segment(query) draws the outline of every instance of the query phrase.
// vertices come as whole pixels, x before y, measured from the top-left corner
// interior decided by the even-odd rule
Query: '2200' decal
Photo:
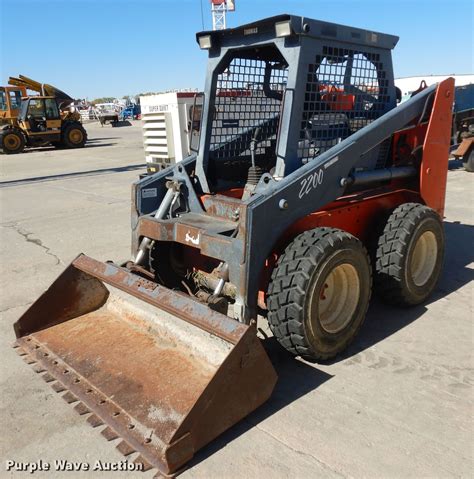
[[[322,184],[324,175],[323,168],[317,171],[310,174],[305,178],[301,180],[301,188],[298,196],[301,199],[315,189]]]

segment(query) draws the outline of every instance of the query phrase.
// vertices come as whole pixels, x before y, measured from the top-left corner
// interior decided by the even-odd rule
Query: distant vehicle
[[[474,172],[474,83],[468,85],[458,86],[455,90],[455,99],[453,115],[453,142],[459,145],[457,149],[451,154],[457,158],[461,159],[466,170],[470,172]]]
[[[0,148],[4,154],[15,154],[20,153],[27,147],[51,145],[59,147],[74,148],[83,147],[87,139],[87,134],[80,122],[81,117],[77,109],[74,105],[74,99],[67,94],[52,85],[41,83],[19,74],[19,77],[9,77],[10,86],[0,87],[0,123],[3,127],[0,131]],[[27,90],[38,92],[40,95],[27,95]]]
[[[119,116],[121,112],[122,108],[118,104],[112,103],[102,103],[95,105],[96,113],[100,123],[103,127],[108,121],[112,126],[116,126],[119,121]]]
[[[141,113],[141,109],[140,105],[134,104],[132,104],[127,106],[121,111],[120,115],[120,119],[123,121],[129,119],[138,119]]]
[[[460,75],[449,75],[455,79],[455,96],[453,110],[452,145],[458,145],[456,150],[452,152],[453,156],[461,160],[466,171],[474,172],[474,74],[462,74]],[[414,77],[400,78],[395,80],[395,85],[400,91],[401,98],[400,103],[406,101],[418,91],[423,83],[427,86],[445,80],[448,76],[438,75],[415,76]]]
[[[462,86],[457,86],[455,90],[454,117],[456,139],[456,143],[460,143],[464,138],[474,136],[474,83]]]
[[[0,132],[0,147],[4,154],[15,154],[23,152],[26,147],[34,147],[50,145],[67,148],[80,148],[84,146],[87,140],[87,133],[77,118],[78,114],[75,112],[63,114],[58,106],[56,97],[50,96],[33,96],[22,98],[20,113],[13,123],[6,126]]]

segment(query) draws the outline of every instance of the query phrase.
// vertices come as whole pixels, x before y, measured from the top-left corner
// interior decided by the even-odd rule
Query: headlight
[[[199,44],[201,49],[209,49],[212,47],[212,43],[211,36],[209,35],[199,36]]]
[[[279,22],[275,24],[275,27],[276,37],[286,37],[292,35],[291,22],[292,21],[285,21],[283,22]]]

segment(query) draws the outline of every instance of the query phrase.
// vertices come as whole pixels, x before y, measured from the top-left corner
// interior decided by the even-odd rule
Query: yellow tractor
[[[87,140],[87,134],[80,121],[80,116],[73,104],[74,100],[70,96],[50,85],[44,85],[21,75],[17,78],[10,77],[9,83],[15,86],[0,87],[0,104],[2,129],[0,133],[0,149],[6,154],[15,154],[20,153],[27,147],[53,145],[58,147],[75,148],[83,147]],[[26,89],[41,92],[39,96],[26,96]]]

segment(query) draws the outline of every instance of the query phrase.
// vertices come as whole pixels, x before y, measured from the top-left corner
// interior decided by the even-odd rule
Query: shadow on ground
[[[344,360],[368,348],[390,336],[420,318],[427,310],[426,306],[454,292],[474,279],[474,271],[470,266],[474,261],[474,226],[455,222],[445,222],[446,242],[446,251],[444,271],[439,284],[433,295],[425,304],[410,308],[399,308],[388,306],[374,296],[364,325],[351,346],[341,355],[325,364],[332,364]],[[189,466],[191,467],[204,460],[230,442],[289,404],[316,389],[333,376],[318,369],[316,365],[310,365],[294,358],[281,347],[274,338],[268,338],[263,343],[279,377],[275,390],[271,398],[255,412],[234,426],[196,454]]]
[[[121,127],[132,126],[132,124],[130,121],[126,120],[118,120],[120,121],[111,124],[112,127],[114,128]]]
[[[35,147],[30,148],[28,147],[24,152],[20,154],[19,158],[26,158],[22,155],[28,155],[51,151],[67,151],[67,148],[58,147],[51,145]],[[85,148],[94,148],[107,147],[116,145],[116,142],[103,142],[107,140],[117,139],[117,137],[112,137],[110,138],[100,138],[88,139],[84,147]]]
[[[432,296],[423,304],[407,308],[400,308],[387,305],[374,295],[364,324],[357,337],[349,348],[344,353],[328,363],[328,365],[348,358],[368,348],[390,336],[420,318],[427,310],[428,305],[456,291],[465,285],[474,280],[474,270],[470,266],[474,261],[474,226],[457,222],[444,222],[446,239],[444,269],[437,287]]]
[[[113,140],[120,139],[120,137],[101,137],[97,138],[88,138],[87,143],[87,144],[92,143],[101,142],[107,140]],[[115,144],[114,142],[113,144]]]
[[[0,182],[0,188],[12,187],[16,186],[53,181],[63,179],[83,177],[103,175],[106,174],[119,173],[138,170],[145,170],[146,166],[142,164],[135,164],[121,167],[107,168],[75,172],[53,175],[20,179],[21,180],[13,180]]]
[[[293,357],[282,348],[273,337],[263,341],[264,346],[278,374],[278,381],[270,399],[254,412],[232,427],[201,450],[197,452],[193,459],[189,464],[190,468],[203,461],[235,439],[288,405],[314,390],[334,376],[322,371]]]

